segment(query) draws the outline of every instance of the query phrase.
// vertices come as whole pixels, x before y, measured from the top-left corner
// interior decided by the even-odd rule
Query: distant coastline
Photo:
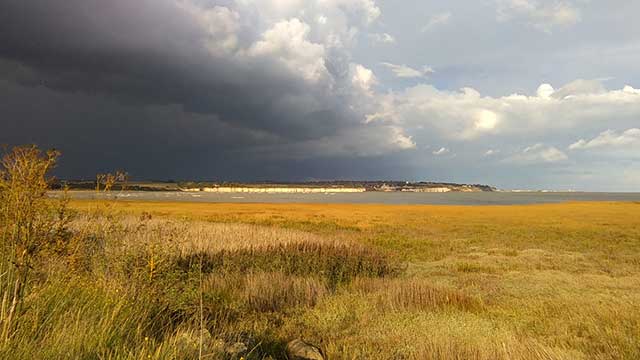
[[[259,182],[253,183],[227,182],[163,181],[130,181],[132,182],[114,184],[112,190],[149,191],[173,191],[196,192],[227,193],[345,193],[376,192],[414,192],[437,193],[460,192],[493,192],[498,190],[492,186],[480,184],[468,184],[433,182],[381,181],[334,181],[292,182]],[[62,180],[54,184],[54,188],[60,189],[66,187],[72,190],[93,190],[97,187],[95,181],[85,180]]]

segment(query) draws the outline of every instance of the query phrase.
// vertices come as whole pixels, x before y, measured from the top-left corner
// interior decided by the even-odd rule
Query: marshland
[[[286,343],[296,338],[318,347],[326,359],[639,359],[640,355],[640,204],[632,202],[577,202],[553,204],[497,206],[327,204],[251,204],[129,201],[123,200],[73,200],[60,191],[55,198],[47,196],[50,174],[60,154],[44,153],[34,147],[20,147],[4,156],[0,180],[2,255],[0,267],[1,321],[0,357],[20,359],[287,359]]]

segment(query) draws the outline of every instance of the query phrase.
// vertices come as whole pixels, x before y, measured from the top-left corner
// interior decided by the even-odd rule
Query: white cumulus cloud
[[[549,98],[554,94],[555,90],[550,84],[541,84],[538,88],[536,93],[538,97],[543,98]]]
[[[632,128],[622,132],[618,132],[611,130],[607,130],[590,140],[581,139],[569,146],[569,150],[579,150],[600,148],[621,147],[625,147],[629,146],[640,147],[640,129],[636,128]]]
[[[606,122],[615,122],[620,126],[632,124],[640,117],[640,92],[629,85],[621,90],[604,90],[599,86],[583,86],[587,81],[578,81],[578,85],[571,83],[551,93],[552,86],[542,86],[534,96],[515,94],[499,97],[483,96],[473,88],[464,88],[458,91],[445,91],[426,84],[417,85],[400,92],[391,92],[378,101],[378,108],[367,117],[371,121],[385,121],[403,125],[408,128],[421,128],[428,129],[431,135],[451,139],[470,141],[485,137],[507,140],[515,136],[523,136],[532,137],[566,133],[567,137],[576,131],[588,127],[597,127]]]
[[[319,7],[332,8],[339,8],[357,15],[361,16],[367,23],[371,23],[377,19],[382,14],[380,9],[373,0],[316,0]]]
[[[493,129],[497,126],[499,121],[498,116],[495,112],[485,109],[481,109],[483,110],[479,110],[475,116],[476,117],[475,126],[476,129],[482,131],[488,131]]]
[[[355,86],[361,89],[366,92],[370,92],[371,88],[377,81],[373,71],[359,64],[351,64],[352,72],[352,81]]]
[[[563,152],[555,147],[540,143],[536,144],[525,148],[520,152],[513,155],[506,159],[505,162],[525,165],[526,164],[553,163],[560,162],[568,160],[568,156]]]
[[[452,17],[452,16],[451,12],[445,12],[443,13],[437,14],[431,17],[430,18],[428,22],[423,26],[421,30],[422,32],[426,32],[438,27],[445,25],[449,23]]]
[[[450,151],[448,148],[442,147],[440,149],[432,151],[432,154],[438,156],[443,155],[445,155],[451,152]]]
[[[396,42],[395,38],[391,35],[387,33],[374,33],[369,35],[370,38],[376,43],[388,44],[392,44]]]
[[[577,24],[581,19],[581,14],[579,8],[571,2],[567,1],[545,0],[497,0],[497,17],[499,21],[521,21],[537,29],[546,33],[551,33],[555,27],[567,27]]]
[[[322,45],[309,41],[308,37],[310,30],[309,25],[296,18],[293,19],[281,21],[273,25],[274,26],[263,33],[262,38],[251,47],[249,53],[254,56],[274,56],[287,65],[292,72],[299,72],[304,79],[312,81],[317,81],[326,74],[325,62],[324,61],[325,50]]]
[[[390,69],[397,77],[402,78],[415,78],[428,76],[430,74],[434,73],[434,71],[431,67],[425,66],[420,70],[410,67],[406,65],[399,65],[391,63],[383,62],[380,64]]]

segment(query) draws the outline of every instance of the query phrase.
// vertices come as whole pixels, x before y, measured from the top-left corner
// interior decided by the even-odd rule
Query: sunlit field
[[[72,269],[72,281],[61,281],[39,289],[29,300],[43,311],[29,320],[35,327],[23,333],[25,354],[36,345],[57,356],[64,349],[75,356],[183,358],[198,357],[201,350],[211,358],[284,358],[286,342],[298,337],[321,348],[328,359],[368,358],[373,359],[640,359],[640,214],[640,203],[577,203],[497,207],[294,204],[219,204],[73,201],[71,205],[79,213],[71,228],[78,234],[95,239],[95,250],[86,249]],[[34,325],[48,317],[46,332]]]

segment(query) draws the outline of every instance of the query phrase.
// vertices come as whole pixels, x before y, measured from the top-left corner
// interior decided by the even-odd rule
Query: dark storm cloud
[[[310,86],[273,61],[251,58],[240,61],[221,55],[217,56],[206,48],[207,33],[190,14],[171,1],[87,0],[29,0],[25,1],[3,1],[0,17],[0,57],[4,58],[1,73],[5,78],[25,86],[43,86],[57,91],[109,97],[124,105],[141,106],[178,104],[184,112],[215,116],[216,121],[235,128],[271,133],[271,140],[287,141],[311,139],[334,134],[339,128],[355,121],[341,100]],[[163,125],[143,117],[121,125],[140,136],[153,137],[155,131],[146,131]],[[283,99],[304,94],[319,104],[319,109],[312,111],[289,105]],[[81,123],[94,121],[89,118],[67,120],[71,133],[88,126]],[[255,36],[248,28],[239,39]],[[204,126],[199,131],[212,130]],[[216,142],[207,145],[216,148]],[[108,106],[106,112],[114,110]]]
[[[44,147],[56,147],[64,152],[58,172],[59,177],[90,178],[100,172],[123,168],[137,178],[150,179],[198,179],[238,181],[261,180],[292,180],[330,179],[338,174],[343,178],[386,177],[380,166],[381,158],[359,161],[359,166],[353,166],[355,158],[339,157],[320,159],[279,159],[275,157],[266,161],[258,154],[246,150],[258,144],[279,144],[279,138],[266,132],[238,129],[221,122],[215,116],[183,112],[177,105],[141,107],[119,103],[113,99],[82,94],[57,92],[42,86],[28,87],[0,81],[0,112],[3,116],[0,143],[11,143],[18,139],[23,143],[37,143]]]

